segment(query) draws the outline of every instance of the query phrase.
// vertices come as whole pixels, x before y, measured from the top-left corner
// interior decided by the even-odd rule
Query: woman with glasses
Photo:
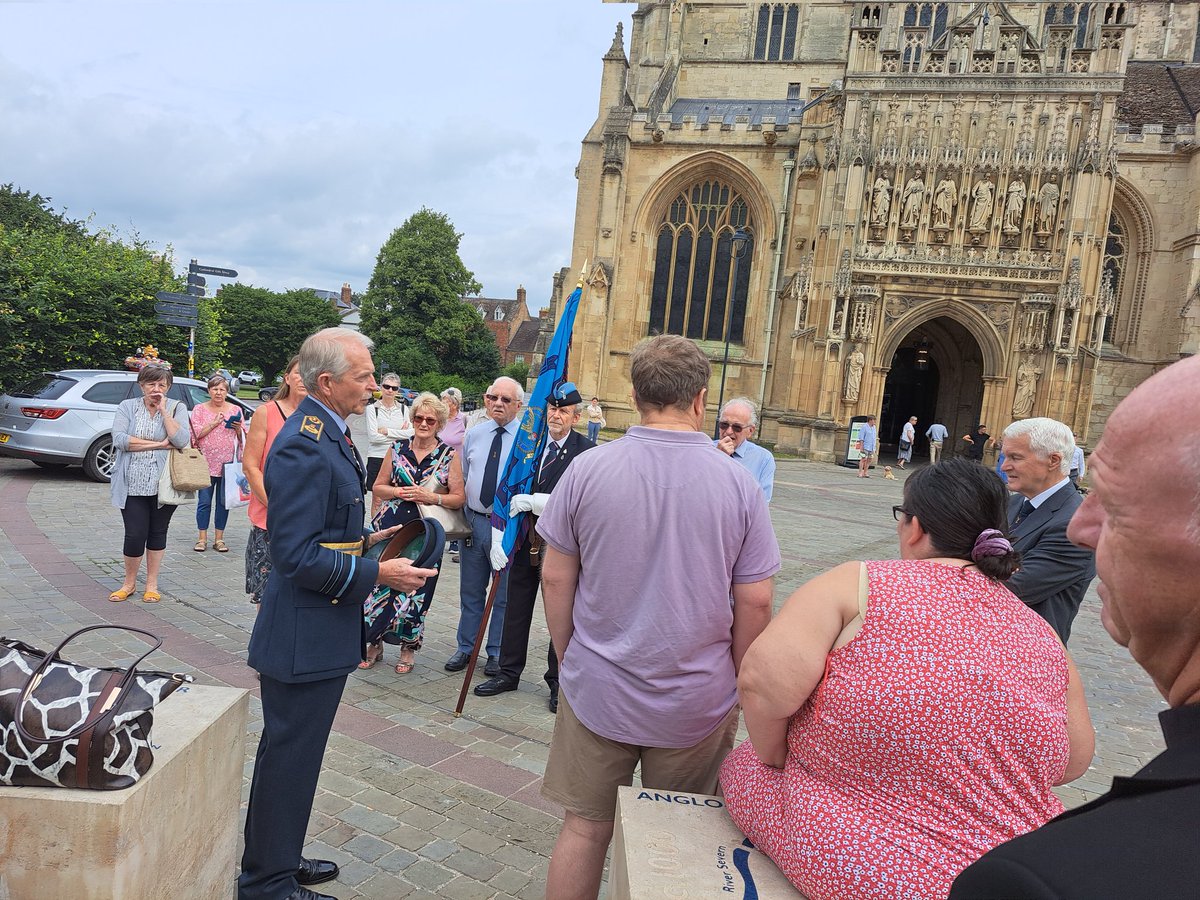
[[[201,451],[208,465],[210,474],[210,486],[199,492],[196,515],[198,537],[193,549],[200,553],[207,549],[207,530],[211,519],[214,529],[213,550],[224,553],[229,551],[223,535],[229,516],[224,497],[224,465],[233,461],[245,437],[245,424],[241,409],[235,404],[228,402],[229,384],[222,375],[214,375],[206,382],[210,399],[194,408],[190,420],[193,446]]]
[[[871,898],[945,898],[956,875],[990,848],[1039,827],[1064,810],[1051,788],[1085,773],[1094,751],[1094,735],[1078,673],[1051,627],[1002,585],[1021,561],[1005,536],[1007,493],[993,473],[961,457],[914,471],[904,484],[904,502],[894,508],[900,560],[844,563],[800,588],[744,654],[737,683],[750,739],[729,754],[720,771],[726,802],[735,822],[809,900]]]
[[[440,398],[447,405],[448,415],[445,424],[438,434],[439,440],[449,445],[457,453],[461,452],[467,426],[467,417],[461,412],[462,402],[462,393],[457,387],[450,387],[441,393]]]
[[[377,402],[368,406],[366,410],[367,432],[369,439],[366,478],[366,488],[369,492],[378,474],[384,459],[393,443],[403,438],[411,438],[413,434],[409,411],[405,405],[399,402],[401,383],[399,376],[394,373],[386,373],[381,380],[381,397]],[[378,511],[378,503],[373,505],[373,513]]]
[[[379,508],[373,519],[373,528],[377,531],[405,524],[422,516],[418,505],[435,505],[460,510],[466,499],[461,463],[453,449],[436,436],[446,423],[449,410],[444,402],[432,393],[424,392],[414,400],[411,417],[413,437],[397,439],[389,448],[372,486],[375,501]],[[378,584],[364,605],[368,642],[367,659],[358,666],[362,669],[370,669],[383,657],[383,643],[398,644],[401,649],[395,672],[405,675],[413,669],[415,652],[421,648],[425,619],[438,581],[435,576],[426,580],[421,589],[414,594],[404,594]]]

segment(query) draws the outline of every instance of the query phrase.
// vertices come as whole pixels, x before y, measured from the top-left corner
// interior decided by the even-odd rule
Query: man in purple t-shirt
[[[565,807],[565,818],[548,868],[547,897],[596,897],[614,824],[617,786],[630,784],[640,762],[642,784],[651,789],[714,793],[718,767],[732,746],[738,723],[736,675],[743,654],[771,618],[774,574],[780,569],[780,554],[763,493],[749,472],[715,447],[703,431],[710,364],[693,341],[666,334],[642,342],[630,355],[633,396],[641,421],[622,438],[581,455],[563,475],[536,526],[547,545],[543,568],[543,592],[547,621],[560,661],[560,701],[542,793]]]

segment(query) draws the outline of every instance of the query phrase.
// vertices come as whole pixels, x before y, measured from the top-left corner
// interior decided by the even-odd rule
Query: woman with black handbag
[[[167,465],[169,448],[187,448],[191,439],[187,409],[181,401],[167,399],[167,394],[173,383],[172,372],[163,366],[146,366],[138,372],[137,381],[143,397],[127,399],[118,405],[112,432],[115,457],[110,486],[113,506],[121,510],[124,524],[124,578],[121,588],[112,592],[108,599],[113,602],[124,601],[135,591],[137,574],[144,555],[146,559],[144,602],[159,602],[158,579],[169,523],[177,506],[160,504],[158,497],[163,468]]]
[[[382,504],[372,521],[376,532],[422,517],[421,505],[458,510],[465,504],[466,496],[460,460],[449,445],[439,440],[437,435],[447,421],[449,410],[446,404],[432,393],[424,392],[413,401],[411,415],[414,437],[397,440],[389,449],[372,487],[376,502]],[[400,658],[394,670],[399,674],[407,674],[414,667],[414,654],[421,647],[426,614],[432,601],[437,578],[428,578],[418,592],[407,595],[378,584],[364,605],[368,639],[367,658],[359,667],[368,670],[382,658],[384,642],[401,645]]]

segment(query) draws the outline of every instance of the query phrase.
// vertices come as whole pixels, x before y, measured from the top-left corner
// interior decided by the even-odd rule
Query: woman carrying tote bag
[[[160,504],[158,499],[159,485],[170,447],[181,449],[189,445],[191,436],[187,411],[184,403],[166,398],[174,379],[171,372],[163,366],[145,366],[136,378],[143,396],[125,400],[118,405],[112,433],[115,458],[110,487],[113,506],[121,510],[124,524],[124,578],[121,588],[112,592],[108,599],[113,602],[124,601],[135,591],[137,574],[144,555],[146,559],[144,602],[159,602],[158,579],[169,523],[177,506]]]

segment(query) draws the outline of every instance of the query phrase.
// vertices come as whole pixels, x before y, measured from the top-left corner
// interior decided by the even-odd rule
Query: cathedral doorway
[[[983,355],[978,343],[965,326],[945,316],[929,320],[912,329],[900,342],[892,357],[885,385],[880,416],[880,442],[886,456],[895,454],[903,425],[912,416],[918,416],[916,441],[913,454],[914,461],[928,458],[929,450],[925,432],[934,421],[941,422],[950,432],[943,451],[944,456],[956,456],[962,445],[960,438],[978,423],[983,397]]]

